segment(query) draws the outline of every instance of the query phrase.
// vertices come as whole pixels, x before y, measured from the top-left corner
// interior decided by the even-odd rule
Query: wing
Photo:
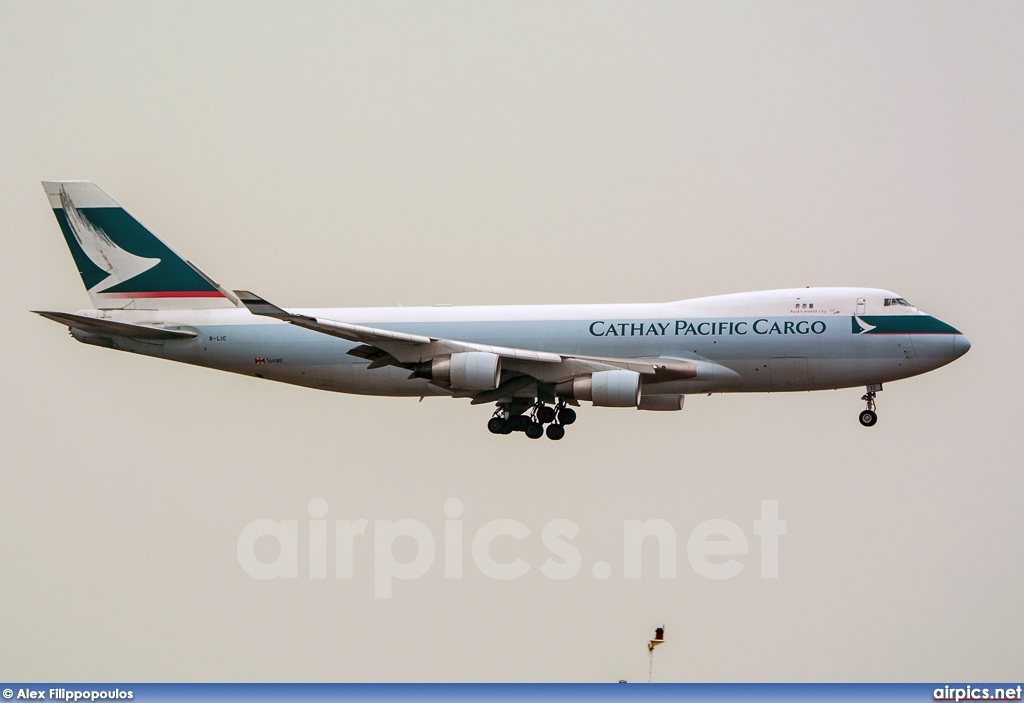
[[[247,291],[235,291],[242,303],[254,314],[281,320],[294,325],[329,335],[375,347],[388,353],[400,363],[418,363],[437,357],[459,352],[476,351],[493,353],[505,359],[518,359],[544,363],[558,363],[562,361],[560,354],[500,346],[471,343],[369,327],[322,318],[290,313]]]
[[[640,373],[648,383],[693,378],[697,376],[697,364],[686,360],[659,358],[612,358],[566,354],[453,340],[365,326],[317,317],[288,312],[248,291],[234,291],[239,299],[253,314],[272,318],[321,333],[361,344],[347,353],[371,361],[370,368],[391,365],[414,369],[417,364],[463,352],[487,352],[501,357],[503,370],[515,373],[516,377],[528,377],[530,382],[559,383],[581,376],[607,370],[624,369]],[[498,390],[514,380],[514,386],[528,383],[521,379],[506,379]],[[466,397],[478,397],[477,393],[456,393]]]

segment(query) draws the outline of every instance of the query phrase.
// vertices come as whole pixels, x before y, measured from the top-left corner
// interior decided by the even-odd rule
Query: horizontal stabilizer
[[[68,313],[45,311],[32,311],[43,317],[67,326],[89,333],[100,335],[113,335],[142,340],[160,340],[189,339],[197,337],[197,333],[192,331],[140,325],[90,317]]]

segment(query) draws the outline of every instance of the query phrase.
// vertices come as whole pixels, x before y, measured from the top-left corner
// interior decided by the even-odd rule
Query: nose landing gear
[[[875,401],[877,392],[882,390],[882,384],[875,384],[867,387],[867,392],[860,399],[866,402],[866,409],[862,411],[859,416],[860,425],[867,427],[871,427],[875,425],[877,421],[876,405]]]
[[[876,412],[870,409],[866,409],[860,413],[859,420],[862,425],[866,427],[870,427],[877,423],[877,416]]]

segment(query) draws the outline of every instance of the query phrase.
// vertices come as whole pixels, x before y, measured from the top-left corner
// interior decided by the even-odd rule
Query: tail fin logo
[[[116,244],[105,232],[88,221],[78,210],[62,185],[59,192],[60,201],[73,236],[81,249],[96,266],[109,275],[89,289],[89,294],[100,293],[131,279],[153,268],[161,263],[161,259],[140,257],[127,251]]]

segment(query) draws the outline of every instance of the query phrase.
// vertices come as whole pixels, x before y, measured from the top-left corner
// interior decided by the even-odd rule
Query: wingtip
[[[234,292],[241,304],[245,306],[252,314],[273,317],[288,317],[289,313],[250,291],[236,290]]]

